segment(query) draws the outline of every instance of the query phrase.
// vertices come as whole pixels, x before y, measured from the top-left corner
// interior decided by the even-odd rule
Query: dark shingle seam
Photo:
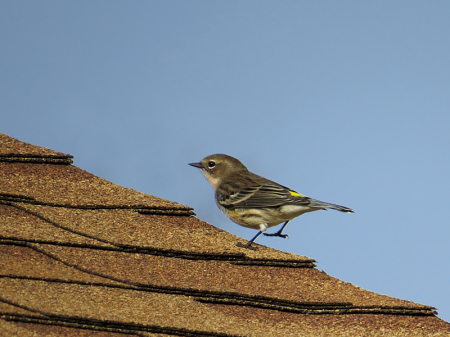
[[[70,165],[73,163],[73,159],[48,158],[44,158],[40,157],[36,158],[26,157],[8,157],[0,156],[0,162],[15,163],[39,164],[63,165]]]
[[[7,193],[0,192],[0,200],[3,200],[17,202],[25,202],[34,200],[34,198],[28,195],[21,194],[17,194]]]
[[[74,158],[73,156],[68,154],[66,155],[51,155],[35,154],[37,155],[29,154],[23,154],[13,153],[9,153],[7,154],[0,154],[0,158],[9,158],[13,157],[22,158],[44,158],[63,159],[67,159]]]
[[[91,319],[76,316],[60,315],[54,315],[42,312],[36,312],[47,317],[17,314],[4,313],[0,312],[0,318],[7,321],[62,326],[72,328],[128,334],[133,334],[139,336],[148,336],[138,332],[166,334],[171,335],[191,337],[198,336],[231,337],[238,336],[229,334],[180,328],[168,327],[153,325],[149,325],[133,323],[127,323],[118,321]],[[8,304],[19,307],[17,304],[9,302]],[[1,301],[7,302],[0,298]],[[36,311],[30,309],[25,310]]]
[[[317,310],[325,308],[354,308],[351,302],[300,302],[285,300],[280,300],[275,298],[251,295],[245,295],[233,292],[223,292],[183,288],[164,286],[155,286],[129,282],[113,278],[104,277],[126,285],[122,285],[105,283],[65,280],[54,278],[48,278],[21,276],[8,274],[9,275],[0,275],[0,278],[5,278],[29,280],[53,283],[74,284],[88,286],[111,288],[156,293],[193,297],[200,302],[211,303],[212,299],[223,300],[223,304],[228,304],[237,301],[257,304],[257,302],[268,305],[272,304],[277,305],[281,308],[287,308],[291,307],[312,309],[317,308]],[[422,310],[420,307],[418,310]]]
[[[143,332],[158,333],[189,337],[194,336],[202,336],[233,337],[237,335],[180,328],[166,327],[155,325],[149,325],[133,323],[129,323],[107,320],[89,319],[76,316],[50,314],[39,310],[28,307],[0,297],[0,302],[2,302],[29,312],[39,315],[38,317],[30,315],[4,313],[0,312],[0,318],[9,321],[14,321],[28,323],[45,324],[92,330],[125,333],[132,333],[141,336],[146,336],[137,332]]]
[[[147,334],[138,333],[136,330],[127,330],[123,328],[115,328],[103,325],[104,326],[97,326],[65,321],[52,318],[42,318],[29,315],[1,313],[0,311],[0,318],[6,321],[13,322],[23,323],[28,324],[36,324],[56,326],[62,326],[60,327],[79,329],[106,332],[139,336],[143,337],[147,337]]]
[[[308,261],[288,260],[276,259],[278,260],[272,259],[250,259],[245,261],[230,261],[230,264],[237,265],[261,266],[268,267],[273,267],[296,268],[315,268],[316,265],[314,264],[315,260]]]
[[[290,305],[290,306],[298,304],[309,305],[313,306],[316,305],[327,305],[327,303],[307,302],[301,302],[281,300],[274,298],[261,296],[245,295],[234,292],[226,292],[202,290],[167,286],[160,286],[144,284],[143,283],[126,281],[115,277],[83,268],[75,264],[70,263],[56,256],[33,244],[27,244],[23,243],[20,245],[40,253],[65,265],[73,268],[79,271],[113,281],[128,285],[142,289],[154,292],[158,292],[170,294],[176,294],[197,297],[211,297],[220,298],[239,299],[249,301],[262,301],[268,303],[277,303],[281,305]],[[338,305],[351,305],[351,303],[338,303]],[[334,301],[331,305],[337,305]]]
[[[276,267],[293,268],[314,268],[315,264],[311,261],[283,260],[257,259],[248,258],[244,253],[198,253],[167,249],[167,250],[158,248],[118,245],[111,244],[118,248],[98,245],[69,243],[45,240],[34,240],[3,236],[0,235],[0,244],[10,245],[27,246],[28,243],[35,244],[76,248],[80,248],[96,250],[112,251],[121,253],[142,254],[172,258],[176,258],[189,260],[210,261],[224,261],[236,265],[247,265]]]
[[[127,245],[116,243],[74,230],[59,224],[35,212],[29,210],[15,203],[7,202],[3,202],[3,204],[17,208],[46,222],[53,226],[71,233],[117,247],[116,251],[163,256],[194,260],[214,260],[235,261],[234,264],[240,264],[260,266],[275,267],[302,268],[315,268],[314,260],[310,259],[305,261],[283,259],[256,259],[248,258],[245,254],[241,253],[213,254],[215,253],[200,253],[168,249]],[[81,247],[96,249],[113,250],[113,248],[108,248],[103,246],[87,245],[81,245]],[[46,244],[52,244],[64,246],[69,244],[55,242],[51,243],[47,241]],[[7,237],[2,237],[5,239],[21,241],[27,241],[22,239]]]
[[[66,231],[83,237],[96,240],[100,242],[101,242],[115,246],[118,246],[115,244],[107,241],[82,232],[76,231],[67,227],[61,225],[35,212],[33,212],[21,206],[11,202],[0,202],[3,204],[14,207],[38,218],[48,223],[57,228],[62,229]]]
[[[28,204],[43,206],[66,208],[70,209],[93,210],[128,210],[126,209],[134,210],[141,214],[159,215],[176,216],[191,216],[195,215],[192,208],[188,207],[156,207],[141,205],[98,205],[92,204],[82,205],[62,204],[42,202],[36,200],[32,197],[23,195],[16,195],[4,193],[0,193],[0,204],[10,205],[16,207],[33,214],[32,212],[20,207],[20,206],[14,203],[18,202]]]
[[[312,309],[302,305],[296,306],[280,306],[275,304],[259,303],[248,301],[229,299],[205,298],[198,298],[197,301],[202,303],[221,304],[226,305],[249,306],[264,309],[269,309],[278,311],[295,313],[300,314],[378,314],[397,315],[420,316],[434,316],[438,313],[432,308],[412,308],[397,306],[399,307],[371,306],[361,306],[345,305],[338,303],[336,305],[318,306]]]
[[[39,164],[68,165],[73,164],[72,155],[44,155],[24,154],[10,153],[8,154],[0,154],[0,162],[15,163]]]
[[[269,298],[265,298],[242,295],[230,297],[220,296],[211,297],[212,293],[206,294],[206,292],[198,291],[195,295],[193,292],[174,288],[170,289],[162,289],[165,287],[143,286],[145,287],[108,284],[94,282],[70,281],[57,279],[8,275],[0,275],[0,278],[20,279],[52,283],[73,284],[88,286],[120,289],[137,291],[163,293],[165,294],[192,297],[198,302],[212,304],[227,305],[246,306],[298,314],[330,315],[353,314],[373,314],[396,315],[419,316],[434,316],[437,314],[434,307],[411,308],[400,306],[355,306],[348,302],[299,302],[276,300]]]
[[[0,244],[24,246],[29,247],[29,244],[35,244],[55,246],[76,248],[80,248],[96,250],[112,251],[116,252],[134,254],[145,254],[155,256],[161,256],[171,258],[178,258],[190,260],[203,260],[208,261],[212,260],[219,261],[237,261],[248,259],[243,253],[230,253],[226,254],[214,253],[197,253],[167,249],[151,248],[147,248],[135,246],[131,246],[111,244],[117,247],[111,247],[98,245],[69,243],[45,240],[27,240],[19,238],[3,236],[0,235]]]
[[[365,313],[393,314],[414,315],[435,315],[436,313],[432,307],[411,308],[399,306],[395,307],[369,306],[361,306],[357,307],[349,302],[303,302],[284,300],[269,297],[249,295],[233,292],[223,292],[164,286],[160,286],[144,284],[137,282],[132,282],[89,270],[67,262],[48,252],[39,248],[31,245],[27,247],[45,255],[79,271],[114,281],[127,286],[120,286],[98,283],[94,285],[107,287],[120,287],[125,289],[129,289],[162,293],[195,297],[197,301],[208,303],[250,306],[281,311],[286,311],[304,314],[342,314],[346,313],[350,314]],[[70,281],[54,279],[29,278],[51,282],[76,283],[79,281]],[[5,275],[2,277],[15,277],[12,275]],[[86,284],[93,285],[95,283],[88,283]],[[23,276],[17,278],[28,278]]]
[[[0,278],[20,279],[52,283],[73,284],[88,286],[109,288],[166,294],[171,295],[192,297],[197,301],[202,303],[225,304],[231,304],[243,306],[249,306],[280,311],[288,311],[296,313],[322,313],[335,314],[340,312],[330,310],[327,312],[320,312],[325,309],[349,309],[354,306],[348,302],[299,302],[279,300],[273,298],[258,296],[244,295],[237,293],[233,293],[206,291],[191,289],[187,289],[172,287],[168,287],[141,285],[128,286],[124,285],[107,284],[95,282],[71,281],[56,279],[33,277],[9,275],[0,275]],[[129,282],[117,280],[117,282],[126,284]],[[302,308],[305,312],[301,312]]]

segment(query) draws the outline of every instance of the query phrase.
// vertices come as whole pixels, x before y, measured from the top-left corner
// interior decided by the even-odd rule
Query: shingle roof
[[[291,336],[359,336],[365,334],[385,336],[401,336],[406,332],[413,336],[450,336],[450,324],[439,319],[434,308],[370,292],[332,277],[316,269],[313,259],[271,249],[260,245],[256,251],[236,247],[237,237],[196,218],[190,207],[116,185],[72,165],[69,155],[21,142],[6,135],[0,135],[0,335],[15,336],[53,335],[58,336],[168,336],[266,336],[270,335]]]

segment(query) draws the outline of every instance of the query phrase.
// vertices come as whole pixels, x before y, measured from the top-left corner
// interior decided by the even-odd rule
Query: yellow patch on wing
[[[294,191],[290,191],[288,192],[292,195],[290,196],[297,197],[305,197],[305,195],[300,194]]]

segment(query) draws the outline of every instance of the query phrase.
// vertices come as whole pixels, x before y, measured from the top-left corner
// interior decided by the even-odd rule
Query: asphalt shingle
[[[439,319],[433,307],[370,292],[332,277],[316,269],[314,259],[271,249],[258,244],[256,251],[236,247],[237,237],[196,218],[190,207],[113,184],[72,165],[70,155],[27,144],[0,133],[0,334],[7,336],[32,336],[41,334],[51,336],[165,336],[170,335],[193,336],[321,336],[403,336],[450,336],[450,324]]]

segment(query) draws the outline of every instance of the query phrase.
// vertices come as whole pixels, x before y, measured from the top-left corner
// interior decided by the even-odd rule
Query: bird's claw
[[[289,236],[286,234],[282,234],[278,232],[274,233],[263,233],[263,235],[268,236],[276,236],[284,238],[288,238]]]

